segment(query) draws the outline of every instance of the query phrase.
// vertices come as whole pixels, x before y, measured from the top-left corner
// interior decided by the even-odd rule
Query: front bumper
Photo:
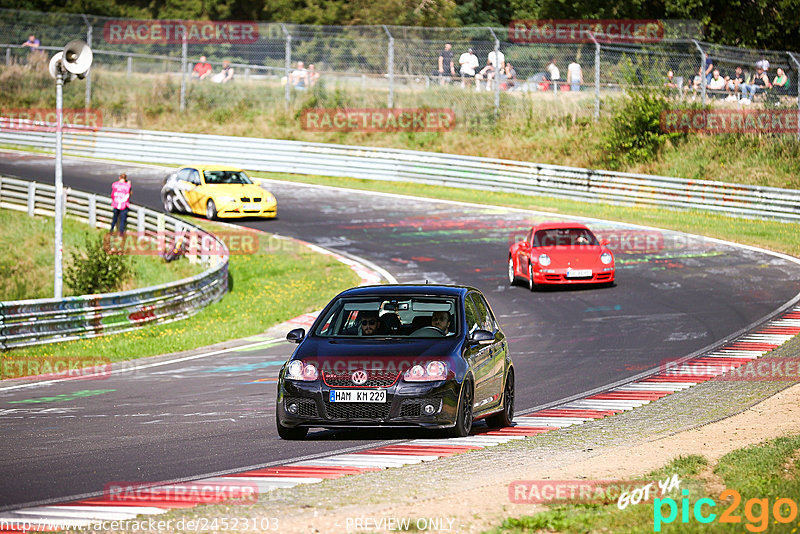
[[[333,403],[328,400],[331,389],[342,390],[359,388],[337,387],[333,388],[319,381],[311,382],[287,380],[281,378],[277,403],[277,415],[282,425],[288,427],[403,427],[448,428],[455,424],[459,394],[459,385],[455,380],[412,383],[400,381],[386,389],[386,403]],[[437,409],[432,415],[425,415],[422,409],[425,404],[433,404]],[[293,403],[298,405],[298,414],[288,413],[287,406]]]
[[[258,209],[250,209],[250,206],[245,206],[244,204],[236,203],[234,204],[226,204],[218,208],[217,216],[220,218],[237,218],[250,217],[273,218],[277,215],[277,204],[265,204],[258,206]]]
[[[550,284],[557,285],[573,285],[590,284],[613,283],[615,278],[615,270],[605,271],[593,271],[592,276],[578,278],[568,277],[566,269],[552,269],[550,273],[538,270],[534,270],[533,274],[535,283],[541,285],[546,285]]]

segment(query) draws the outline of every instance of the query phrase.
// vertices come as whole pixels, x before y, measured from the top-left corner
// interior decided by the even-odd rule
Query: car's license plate
[[[329,395],[329,402],[335,403],[333,402],[348,403],[346,402],[382,403],[386,402],[386,390],[375,390],[330,390]]]
[[[258,204],[245,204],[244,206],[244,210],[251,211],[255,211],[260,210],[260,205]]]
[[[591,269],[574,270],[568,269],[566,274],[567,278],[576,278],[591,277],[593,273]]]

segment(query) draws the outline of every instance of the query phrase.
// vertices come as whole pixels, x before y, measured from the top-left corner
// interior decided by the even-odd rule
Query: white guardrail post
[[[138,213],[138,230],[151,239],[160,239],[153,230],[157,225],[163,230],[165,224],[189,229],[214,241],[214,256],[205,256],[207,268],[204,272],[193,277],[152,287],[115,293],[61,298],[0,302],[0,350],[92,337],[132,330],[146,325],[174,321],[194,314],[210,303],[220,300],[228,289],[228,248],[212,235],[189,223],[132,205]],[[4,208],[35,213],[37,203],[39,213],[55,214],[55,186],[0,176],[0,203]],[[73,191],[68,197],[65,211],[88,223],[97,222],[98,207],[110,211],[110,198]]]

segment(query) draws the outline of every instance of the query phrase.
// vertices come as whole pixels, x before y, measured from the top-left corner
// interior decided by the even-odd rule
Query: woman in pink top
[[[119,174],[119,180],[113,183],[111,196],[112,200],[113,215],[110,230],[112,234],[118,222],[119,235],[124,235],[126,226],[127,215],[130,202],[130,197],[132,189],[131,183],[128,181],[126,173]]]

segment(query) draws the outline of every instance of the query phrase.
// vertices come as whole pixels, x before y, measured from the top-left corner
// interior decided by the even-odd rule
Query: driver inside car
[[[432,315],[431,321],[431,325],[446,334],[448,331],[450,324],[450,316],[448,312],[444,311],[435,311]]]
[[[369,336],[385,334],[387,333],[386,329],[384,328],[377,311],[363,311],[359,313],[360,336]]]

